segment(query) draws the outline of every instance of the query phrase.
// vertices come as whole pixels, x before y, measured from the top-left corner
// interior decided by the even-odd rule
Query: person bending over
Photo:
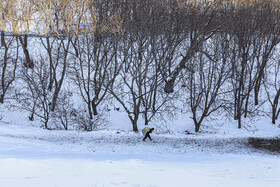
[[[144,142],[147,137],[150,139],[151,142],[152,140],[150,136],[150,133],[152,133],[154,129],[154,128],[145,127],[142,131],[142,132],[144,136],[143,140]]]

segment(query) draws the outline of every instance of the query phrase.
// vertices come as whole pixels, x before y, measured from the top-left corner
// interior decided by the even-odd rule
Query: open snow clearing
[[[248,144],[248,138],[216,137],[183,136],[179,137],[153,134],[154,141],[142,142],[142,134],[132,132],[102,131],[92,132],[70,131],[49,131],[35,127],[26,126],[22,128],[16,125],[0,124],[0,186],[6,187],[15,186],[118,186],[203,186],[279,186],[279,176],[280,170],[279,153],[256,149]]]

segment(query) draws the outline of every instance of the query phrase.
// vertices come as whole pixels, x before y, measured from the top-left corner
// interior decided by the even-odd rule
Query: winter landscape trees
[[[233,1],[219,0],[208,1],[166,0],[99,0],[95,1],[85,0],[0,0],[1,62],[1,92],[0,103],[4,103],[7,97],[15,105],[30,112],[29,120],[39,117],[46,129],[57,128],[68,129],[82,122],[84,130],[93,130],[104,111],[118,103],[127,114],[132,124],[133,131],[138,131],[138,119],[143,118],[146,125],[159,116],[165,116],[168,108],[181,110],[186,103],[195,127],[195,131],[199,132],[201,125],[208,116],[214,116],[218,112],[237,120],[238,128],[242,128],[242,118],[252,117],[260,112],[259,108],[270,104],[271,110],[266,112],[275,124],[280,112],[279,107],[279,35],[280,31],[279,14],[280,6],[278,1],[255,0],[251,1],[237,0]]]

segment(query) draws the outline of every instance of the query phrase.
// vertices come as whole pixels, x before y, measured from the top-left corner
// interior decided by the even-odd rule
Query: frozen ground
[[[240,187],[245,186],[249,187],[253,186],[261,187],[266,186],[270,187],[275,186],[279,186],[279,175],[280,169],[279,158],[252,156],[237,156],[229,155],[212,157],[213,155],[206,158],[202,156],[184,161],[179,160],[175,161],[162,161],[159,157],[159,161],[150,161],[134,159],[108,160],[80,159],[68,159],[54,158],[34,159],[12,158],[4,158],[0,160],[1,167],[0,172],[1,176],[0,181],[1,186],[165,186],[169,187],[174,186],[238,186]]]
[[[198,187],[202,186],[257,187],[280,187],[280,154],[254,149],[248,145],[248,137],[235,133],[231,136],[218,134],[206,134],[186,135],[175,133],[171,135],[159,134],[151,134],[155,141],[142,142],[142,135],[127,131],[116,130],[92,132],[70,131],[49,131],[32,126],[7,123],[0,123],[0,187],[37,186],[65,186],[69,187],[74,186],[157,186],[161,187],[182,186]],[[279,128],[272,128],[273,130],[266,136],[279,135]],[[251,133],[247,136],[256,135]]]

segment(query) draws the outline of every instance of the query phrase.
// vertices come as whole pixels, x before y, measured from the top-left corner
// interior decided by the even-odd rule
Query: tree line
[[[237,0],[233,1],[219,0],[160,0],[21,0],[0,0],[0,11],[1,46],[0,55],[0,104],[9,101],[9,105],[30,112],[29,119],[40,118],[45,129],[56,128],[67,129],[75,124],[86,130],[92,130],[102,123],[106,112],[115,102],[119,103],[130,119],[133,131],[138,131],[138,121],[142,117],[146,125],[156,118],[169,119],[171,115],[183,110],[188,111],[195,126],[195,131],[198,132],[205,119],[218,114],[232,118],[237,121],[238,128],[242,128],[242,119],[264,114],[269,115],[274,125],[280,113],[279,101],[280,93],[280,63],[279,59],[280,5],[278,1],[258,0]],[[264,105],[270,105],[270,111],[262,111]]]

